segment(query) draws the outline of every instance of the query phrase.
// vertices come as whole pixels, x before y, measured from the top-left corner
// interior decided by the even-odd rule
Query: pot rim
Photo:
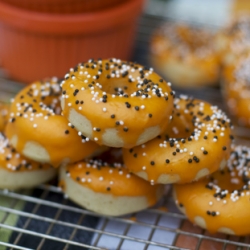
[[[113,7],[98,11],[86,13],[78,13],[62,14],[46,13],[31,11],[24,9],[22,9],[0,1],[0,26],[2,24],[21,30],[38,34],[57,35],[62,35],[87,34],[91,33],[104,32],[108,30],[118,28],[124,25],[134,23],[136,17],[142,12],[143,8],[144,0],[128,0]]]

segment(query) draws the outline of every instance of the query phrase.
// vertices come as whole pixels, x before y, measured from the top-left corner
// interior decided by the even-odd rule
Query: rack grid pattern
[[[177,211],[170,193],[166,194],[158,206],[135,214],[124,217],[100,217],[96,214],[78,207],[65,198],[59,189],[52,185],[50,186],[40,186],[32,193],[27,194],[27,191],[15,192],[9,192],[5,190],[0,191],[0,195],[1,199],[8,199],[8,205],[0,207],[1,216],[0,219],[0,238],[11,233],[9,242],[0,241],[0,250],[4,245],[10,249],[126,249],[191,249],[200,250],[206,249],[237,250],[242,249],[250,250],[250,237],[241,237],[222,235],[224,234],[210,235],[208,232],[190,224],[183,215]],[[18,217],[18,221],[17,225],[12,225],[9,217]],[[25,203],[26,211],[20,209],[20,203]]]
[[[58,249],[62,250],[87,249],[116,249],[126,250],[135,249],[152,250],[175,249],[186,249],[203,250],[207,249],[226,250],[250,250],[250,237],[239,237],[220,234],[213,235],[191,224],[177,209],[171,194],[171,186],[166,186],[166,194],[156,206],[141,212],[122,217],[103,217],[79,207],[66,198],[56,186],[56,181],[46,185],[42,185],[33,190],[23,190],[16,192],[5,190],[0,190],[0,249]],[[145,14],[140,21],[134,59],[141,64],[148,65],[148,46],[150,34],[164,20],[162,17]],[[224,109],[220,92],[218,88],[211,88],[204,90],[180,90],[185,94],[206,100]],[[17,92],[21,85],[1,78],[0,95],[1,100],[7,100]],[[235,131],[238,142],[249,145],[250,139],[250,134],[248,129],[236,127]]]

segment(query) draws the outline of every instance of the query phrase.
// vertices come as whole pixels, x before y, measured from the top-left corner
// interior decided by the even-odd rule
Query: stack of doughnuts
[[[62,113],[74,127],[81,136],[100,145],[104,145],[110,148],[131,148],[146,142],[163,133],[168,126],[172,115],[174,94],[170,85],[154,72],[152,68],[147,68],[135,63],[127,62],[116,59],[108,60],[93,60],[79,64],[67,74],[61,84],[62,88]],[[163,194],[164,186],[159,184],[153,186],[148,182],[131,173],[129,166],[125,167],[123,161],[113,162],[96,159],[70,165],[60,170],[60,183],[68,196],[77,203],[95,212],[107,215],[120,215],[137,211],[155,204]]]
[[[233,147],[233,132],[231,122],[223,111],[207,102],[183,95],[176,97],[171,85],[151,69],[135,63],[112,58],[104,60],[90,60],[79,64],[68,71],[62,81],[54,78],[32,83],[19,92],[11,103],[8,122],[1,137],[0,160],[3,159],[1,172],[6,174],[5,180],[17,173],[21,176],[14,178],[20,179],[27,172],[25,181],[15,181],[16,185],[12,186],[2,181],[2,188],[20,188],[33,187],[54,177],[59,172],[59,187],[75,203],[99,214],[117,216],[135,212],[156,204],[163,195],[166,184],[173,184],[177,205],[191,221],[212,232],[218,231],[233,234],[248,234],[246,230],[235,229],[230,223],[214,227],[213,223],[207,223],[205,219],[215,216],[219,220],[227,206],[232,206],[231,201],[225,199],[232,190],[224,188],[224,183],[236,183],[237,194],[230,195],[230,200],[238,200],[240,196],[248,196],[248,148]],[[207,190],[216,192],[216,201],[207,202],[211,209],[204,209],[206,204],[190,212],[188,206],[191,195],[203,204],[201,198],[206,195]],[[223,208],[213,207],[218,199],[223,200],[220,204]],[[36,183],[35,174],[45,176]],[[246,226],[240,218],[237,228]]]

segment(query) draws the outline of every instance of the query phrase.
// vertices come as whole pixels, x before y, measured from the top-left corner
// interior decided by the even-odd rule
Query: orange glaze
[[[8,119],[9,109],[9,105],[1,103],[0,104],[0,131],[3,131],[7,123]]]
[[[175,99],[175,109],[172,123],[176,125],[178,131],[178,122],[184,122],[180,127],[179,132],[175,134],[170,122],[169,129],[165,132],[166,136],[164,134],[142,145],[129,149],[123,149],[123,156],[124,162],[130,171],[153,183],[188,183],[199,179],[219,169],[224,167],[230,152],[231,138],[231,126],[230,121],[222,111],[206,102],[184,96]],[[187,130],[184,129],[186,121],[188,123]]]
[[[8,140],[4,135],[0,133],[0,168],[2,168],[10,172],[25,172],[39,170],[45,170],[51,168],[52,168],[52,166],[48,164],[42,164],[31,160],[21,155],[10,145]]]
[[[187,87],[201,86],[214,84],[217,82],[219,75],[219,60],[220,58],[218,54],[215,50],[214,44],[212,43],[214,35],[208,31],[195,27],[191,27],[185,24],[170,24],[169,22],[160,26],[152,36],[150,48],[151,52],[151,60],[156,69],[174,84]]]
[[[174,93],[171,88],[163,79],[152,70],[131,62],[126,62],[116,59],[100,60],[95,61],[91,60],[89,62],[80,64],[73,70],[65,76],[65,80],[62,82],[63,96],[62,104],[63,114],[83,134],[98,143],[113,147],[123,147],[128,148],[142,143],[153,138],[165,130],[168,125],[173,106],[173,97]],[[90,131],[87,132],[83,126],[79,126],[70,119],[70,113],[73,109],[90,121]],[[108,139],[102,139],[108,129],[115,130],[119,142],[114,142],[114,136]],[[156,126],[156,131],[152,132],[146,131]],[[143,132],[146,134],[142,141],[139,139]]]
[[[66,178],[71,178],[79,184],[93,190],[98,193],[111,194],[115,196],[147,196],[149,206],[154,205],[158,200],[158,190],[160,185],[155,185],[153,186],[148,182],[132,174],[125,168],[120,164],[112,164],[105,163],[99,160],[91,160],[87,162],[82,162],[67,166],[66,171]]]
[[[60,115],[60,100],[61,90],[57,78],[44,81],[35,82],[18,93],[11,105],[10,118],[6,128],[6,134],[15,148],[25,156],[37,161],[49,163],[56,167],[60,165],[63,162],[75,162],[81,160],[85,157],[94,153],[99,147],[96,143],[86,141],[78,135],[77,131],[69,124],[66,118]],[[24,151],[25,145],[29,142],[39,143],[49,154],[49,158],[37,158],[37,151],[32,155]],[[17,142],[13,142],[12,138],[17,136]]]
[[[238,235],[246,235],[250,234],[249,219],[250,221],[250,190],[249,192],[250,186],[249,164],[250,158],[250,148],[242,146],[237,146],[232,152],[230,157],[227,163],[227,167],[222,171],[218,171],[200,181],[194,183],[182,185],[174,185],[174,192],[177,204],[182,212],[184,212],[190,221],[206,229],[212,233],[221,232]],[[205,223],[199,223],[199,217],[204,219]]]
[[[227,26],[223,29],[219,30],[215,38],[216,49],[220,52],[221,59],[223,66],[234,63],[235,59],[237,59],[238,55],[243,54],[249,51],[250,39],[249,41],[250,34],[249,29],[250,31],[250,19],[249,15],[243,14],[241,15],[236,15]]]
[[[250,127],[250,52],[240,55],[232,64],[228,65],[224,68],[223,74],[223,78],[224,78],[222,83],[223,93],[229,112],[236,118],[236,122],[240,125]]]

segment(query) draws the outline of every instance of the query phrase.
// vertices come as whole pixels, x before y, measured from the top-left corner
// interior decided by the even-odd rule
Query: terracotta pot
[[[55,13],[78,13],[83,12],[96,11],[113,6],[117,5],[126,1],[128,0],[2,0],[0,1],[11,5],[12,5],[16,7],[34,11],[42,12]]]
[[[126,60],[130,60],[132,54],[136,31],[138,17],[142,11],[144,0],[130,0],[111,8],[96,12],[76,14],[55,14],[34,12],[15,7],[0,1],[0,32],[1,40],[0,59],[10,78],[27,83],[47,77],[57,76],[62,77],[70,68],[75,66],[77,63],[85,61],[91,58],[105,58],[114,57]]]

